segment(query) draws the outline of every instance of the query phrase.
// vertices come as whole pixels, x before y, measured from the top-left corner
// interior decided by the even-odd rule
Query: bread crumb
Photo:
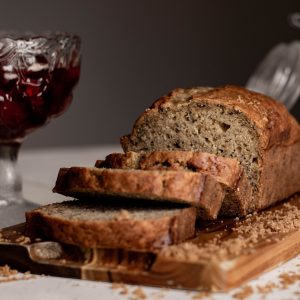
[[[252,288],[251,286],[247,286],[243,287],[234,294],[233,297],[237,299],[245,299],[251,295],[254,291],[259,294],[262,295],[261,299],[264,299],[266,296],[275,292],[274,290],[283,290],[296,283],[300,284],[300,273],[292,272],[287,272],[279,274],[278,278],[280,281],[279,283],[269,282],[264,285],[257,285]],[[295,295],[300,296],[300,292],[296,291],[297,292],[294,292]]]
[[[140,287],[136,288],[136,289],[132,291],[132,296],[133,294],[136,298],[134,299],[146,299],[146,295]]]
[[[123,286],[125,287],[118,293],[122,295],[127,295],[128,294],[128,290],[127,286]]]
[[[3,265],[5,266],[0,266],[0,276],[2,276],[7,277],[12,275],[16,275],[18,272],[17,270],[11,269],[10,268],[8,265]]]
[[[115,218],[115,219],[119,221],[119,220],[123,220],[130,219],[131,217],[131,215],[128,210],[123,209],[121,210],[120,211]]]
[[[287,272],[279,275],[280,281],[281,284],[283,289],[285,289],[290,285],[294,284],[295,282],[300,281],[300,274],[293,272]]]
[[[194,294],[192,297],[192,299],[199,300],[203,299],[209,296],[211,294],[208,292],[201,292]]]
[[[114,282],[113,284],[112,282],[111,289],[120,289],[120,290],[119,294],[123,295],[127,295],[128,293],[128,288],[124,283],[120,283]]]
[[[122,283],[115,282],[111,284],[111,289],[120,289],[119,294],[124,295],[129,295],[130,293],[130,299],[133,300],[139,300],[148,298],[146,296],[146,295],[142,289],[143,288],[137,287],[131,292],[130,291],[126,284]]]
[[[117,289],[122,288],[126,285],[124,283],[114,282],[111,284],[111,289]]]
[[[264,294],[265,295],[271,292],[279,286],[274,283],[270,282],[263,286],[259,285],[256,286],[257,289],[260,294]]]
[[[233,294],[233,298],[240,300],[242,300],[246,299],[253,294],[254,291],[252,287],[250,286],[244,286],[241,290]]]
[[[281,289],[281,290],[285,289],[289,286],[297,282],[300,283],[300,275],[299,273],[291,272],[284,272],[286,273],[282,273],[278,276],[280,280],[280,283],[278,284],[272,283],[274,282],[270,282],[263,286],[259,285],[256,285],[257,292],[265,296],[270,293],[274,292],[274,289]],[[297,295],[296,293],[298,292],[294,293]],[[299,294],[300,296],[300,291]]]

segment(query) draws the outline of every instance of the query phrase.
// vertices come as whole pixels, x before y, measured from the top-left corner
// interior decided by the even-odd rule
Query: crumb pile
[[[127,295],[129,290],[128,289],[127,285],[123,283],[119,283],[115,282],[113,284],[112,282],[111,289],[113,289],[113,290],[117,289],[119,290],[120,288],[120,292],[119,293],[123,295]]]
[[[265,299],[269,295],[279,290],[285,290],[290,286],[297,283],[300,289],[300,263],[297,270],[293,272],[284,272],[279,274],[277,282],[268,282],[263,285],[261,284],[252,285],[248,284],[244,285],[235,291],[230,293],[233,299],[240,300],[245,300],[250,297],[254,294],[257,294],[261,300]],[[125,283],[112,283],[111,289],[117,289],[121,295],[124,295],[132,300],[140,300],[147,299],[146,294],[141,287],[136,287],[124,284]],[[201,291],[199,292],[187,291],[186,294],[192,300],[201,300],[209,298],[213,300],[214,293],[209,291]],[[161,299],[165,297],[164,291],[169,291],[165,288],[161,288],[158,293],[153,293],[147,298],[152,299]],[[300,291],[293,292],[296,296],[300,296]]]
[[[239,300],[243,300],[252,295],[254,291],[252,287],[247,285],[247,286],[242,287],[239,291],[233,294],[233,296],[234,298]]]
[[[288,287],[290,285],[294,284],[295,282],[299,282],[300,284],[300,272],[298,273],[294,272],[290,272],[288,273],[284,273],[279,275],[280,281],[280,287],[284,289]]]
[[[243,287],[232,295],[234,299],[240,300],[244,300],[251,296],[255,291],[261,296],[260,299],[265,299],[265,297],[279,290],[285,290],[291,285],[298,283],[299,289],[300,287],[300,274],[298,271],[297,273],[293,272],[286,272],[279,275],[279,283],[269,282],[264,285],[257,285],[253,287],[252,287],[248,285]],[[294,294],[298,296],[300,296],[300,292],[296,291]]]
[[[3,282],[7,282],[21,280],[26,280],[32,278],[34,277],[29,273],[31,272],[27,272],[23,274],[18,272],[17,270],[12,269],[7,265],[3,265],[5,266],[0,266],[0,283]]]
[[[300,296],[300,264],[297,264],[298,269],[295,271],[284,272],[279,274],[277,280],[274,282],[268,282],[263,285],[259,284],[253,285],[252,286],[248,285],[242,287],[236,292],[232,294],[233,298],[240,300],[244,300],[251,296],[254,293],[258,294],[261,300],[265,299],[269,295],[275,293],[280,290],[285,290],[296,283],[298,290],[293,293],[297,296]]]
[[[236,226],[216,233],[212,239],[205,240],[205,242],[187,242],[177,246],[172,246],[165,249],[160,253],[163,257],[179,260],[194,262],[210,259],[215,259],[222,260],[229,259],[238,255],[250,253],[254,251],[255,246],[264,244],[266,245],[276,242],[281,239],[284,235],[294,231],[300,228],[300,210],[297,204],[285,203],[278,209],[264,211],[258,214],[256,213],[250,214],[244,219],[236,219]]]
[[[146,295],[142,289],[143,288],[137,287],[135,288],[131,291],[128,287],[128,286],[122,283],[112,283],[111,288],[112,289],[114,290],[115,289],[119,290],[119,294],[124,295],[130,295],[130,299],[133,300],[138,300],[147,299]]]

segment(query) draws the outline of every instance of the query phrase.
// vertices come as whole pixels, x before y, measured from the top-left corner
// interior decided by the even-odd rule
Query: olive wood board
[[[288,260],[300,253],[300,230],[296,229],[283,233],[277,233],[274,240],[274,232],[271,239],[259,239],[249,250],[226,259],[206,258],[191,261],[180,258],[171,258],[164,255],[162,250],[155,253],[120,249],[83,249],[79,247],[41,239],[30,241],[24,238],[25,223],[1,229],[0,256],[0,264],[6,264],[21,271],[30,271],[31,273],[73,278],[112,282],[119,282],[148,285],[152,286],[180,288],[196,290],[212,289],[217,290],[226,290],[236,287],[266,271],[271,269]],[[198,222],[196,237],[186,243],[201,247],[213,239],[229,240],[236,234],[234,228],[238,228],[242,222],[232,218],[213,221]],[[300,196],[294,198],[288,202],[297,207],[297,211],[300,220]],[[267,210],[275,214],[283,210],[284,202]]]

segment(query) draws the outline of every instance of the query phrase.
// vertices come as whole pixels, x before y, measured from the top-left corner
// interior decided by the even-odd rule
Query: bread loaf
[[[137,198],[143,200],[147,199],[165,202],[174,202],[188,204],[197,207],[199,216],[205,219],[215,219],[221,207],[222,202],[225,196],[225,191],[222,185],[209,175],[199,173],[183,171],[132,170],[108,169],[77,167],[61,168],[53,191],[67,196],[71,196],[77,198],[97,198],[105,204],[107,195],[128,198]]]
[[[300,130],[299,125],[282,104],[264,95],[252,92],[240,87],[229,86],[218,88],[207,88],[177,89],[158,100],[137,119],[130,134],[121,138],[121,143],[125,152],[131,151],[140,152],[148,152],[160,150],[178,150],[207,152],[217,155],[237,159],[245,169],[246,175],[253,189],[253,197],[247,212],[261,209],[287,197],[300,190],[300,160],[298,156],[300,152]]]
[[[100,247],[132,249],[155,250],[170,245],[179,243],[194,236],[195,227],[196,209],[192,207],[184,208],[176,206],[171,207],[157,203],[143,203],[143,207],[120,201],[111,199],[104,204],[89,199],[89,201],[82,200],[72,201],[66,201],[62,203],[51,204],[26,213],[26,231],[29,236],[33,238],[40,237],[45,237],[61,242],[89,248]]]
[[[207,153],[188,151],[155,151],[151,152],[139,152],[113,153],[107,156],[105,160],[100,160],[96,162],[95,166],[101,168],[128,169],[157,170],[182,170],[198,172],[207,174],[223,185],[226,193],[225,198],[223,201],[221,210],[223,214],[227,216],[232,215],[244,215],[248,210],[252,196],[252,188],[246,176],[243,168],[236,159],[228,158]]]

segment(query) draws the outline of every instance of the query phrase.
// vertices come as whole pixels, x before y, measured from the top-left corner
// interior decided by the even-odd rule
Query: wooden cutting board
[[[202,222],[197,225],[197,233],[195,238],[185,243],[167,248],[155,253],[116,249],[82,249],[76,246],[66,245],[51,241],[41,240],[30,241],[24,234],[24,223],[1,230],[0,255],[0,264],[7,264],[22,271],[31,271],[32,273],[93,280],[129,283],[200,290],[206,289],[225,290],[235,287],[286,261],[300,253],[300,196],[297,195],[287,201],[267,210],[247,217],[242,220],[234,219],[224,219],[213,222]]]

